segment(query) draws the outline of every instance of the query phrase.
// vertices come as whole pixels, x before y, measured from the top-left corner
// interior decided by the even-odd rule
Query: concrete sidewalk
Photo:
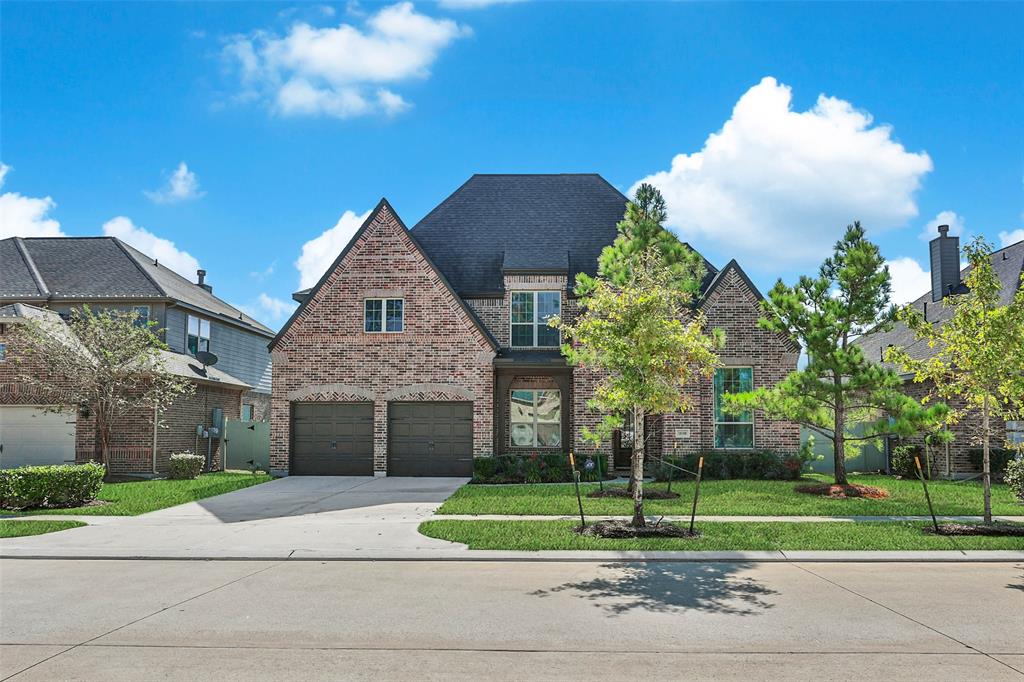
[[[902,521],[921,522],[931,522],[931,516],[746,516],[724,515],[697,515],[698,522],[772,522],[805,523],[840,522],[898,522]],[[434,514],[430,520],[528,521],[579,520],[579,515],[496,515]],[[645,517],[650,524],[660,521],[675,522],[689,521],[690,515],[653,515]],[[982,516],[936,516],[938,522],[982,522]],[[595,515],[587,514],[585,518],[589,521],[616,520],[630,521],[633,516],[619,515]],[[1024,522],[1024,516],[995,516],[993,520],[1009,522]]]

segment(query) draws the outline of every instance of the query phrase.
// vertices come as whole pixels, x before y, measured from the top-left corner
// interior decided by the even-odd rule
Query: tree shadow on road
[[[1010,589],[1018,590],[1024,592],[1024,565],[1016,565],[1015,568],[1022,571],[1021,575],[1019,577],[1019,582],[1010,583],[1006,587]]]
[[[670,612],[701,611],[744,616],[757,615],[775,606],[767,599],[779,593],[752,577],[737,575],[751,564],[740,563],[716,564],[650,562],[642,564],[605,564],[600,567],[607,575],[579,582],[571,582],[548,589],[531,592],[533,596],[546,597],[559,592],[571,592],[616,616],[635,610]]]

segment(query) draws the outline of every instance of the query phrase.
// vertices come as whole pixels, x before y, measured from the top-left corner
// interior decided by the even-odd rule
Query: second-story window
[[[132,309],[136,316],[134,323],[136,327],[143,328],[149,328],[150,308],[147,304],[143,306],[134,306]]]
[[[397,333],[404,331],[404,299],[364,299],[364,331],[370,333]]]
[[[187,320],[187,347],[190,354],[194,355],[199,351],[210,351],[210,321],[196,316],[188,315]]]
[[[511,347],[558,347],[560,343],[560,332],[556,329],[548,326],[548,319],[560,315],[560,305],[561,293],[557,291],[518,291],[511,294]]]

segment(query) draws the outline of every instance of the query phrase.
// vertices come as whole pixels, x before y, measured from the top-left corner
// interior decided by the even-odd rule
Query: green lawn
[[[29,521],[15,520],[0,520],[0,538],[10,538],[44,534],[79,527],[86,526],[83,522],[70,520],[66,521],[34,520]]]
[[[62,509],[42,509],[25,512],[21,514],[47,514],[132,516],[218,495],[269,481],[271,477],[264,474],[253,475],[247,472],[216,472],[202,475],[196,480],[144,480],[128,482],[103,484],[97,499],[109,502],[110,504]]]
[[[698,523],[697,527],[704,535],[698,539],[608,539],[579,536],[572,530],[578,523],[570,521],[482,521],[437,520],[424,522],[418,529],[426,536],[467,544],[471,549],[510,550],[689,550],[693,551],[794,550],[955,550],[978,549],[1024,550],[1024,537],[940,537],[923,534],[921,528],[927,524],[916,522],[885,522],[863,523],[846,522]]]
[[[794,492],[795,482],[738,480],[726,481],[704,481],[701,486],[698,514],[711,515],[927,515],[928,511],[920,482],[877,475],[851,475],[850,481],[887,489],[892,496],[884,500],[857,499],[835,500]],[[572,484],[525,485],[465,485],[444,503],[438,514],[569,515],[578,513]],[[982,511],[982,490],[979,482],[958,483],[934,480],[929,486],[936,513],[943,515],[980,515]],[[672,489],[681,493],[681,498],[672,500],[649,500],[644,504],[647,514],[690,514],[694,482],[675,482]],[[632,515],[632,500],[611,498],[593,499],[583,497],[585,513],[599,515]],[[993,485],[993,510],[997,515],[1024,515],[1024,505],[1016,501],[1006,485]],[[585,493],[597,488],[597,483],[580,486]],[[644,487],[665,489],[665,483]],[[832,480],[824,476],[812,475],[816,480]]]

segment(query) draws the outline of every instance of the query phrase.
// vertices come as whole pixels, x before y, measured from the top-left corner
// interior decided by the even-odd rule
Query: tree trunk
[[[631,483],[634,503],[634,510],[631,525],[635,527],[642,527],[646,526],[643,504],[643,475],[645,448],[644,411],[636,406],[633,410],[634,424],[634,430]]]
[[[983,456],[983,486],[984,508],[984,521],[987,525],[992,523],[991,492],[990,457],[990,423],[989,396],[986,394],[983,401],[982,416]]]
[[[847,485],[848,483],[845,465],[845,442],[844,419],[844,410],[842,406],[836,406],[833,433],[834,455],[834,480],[837,485]]]

